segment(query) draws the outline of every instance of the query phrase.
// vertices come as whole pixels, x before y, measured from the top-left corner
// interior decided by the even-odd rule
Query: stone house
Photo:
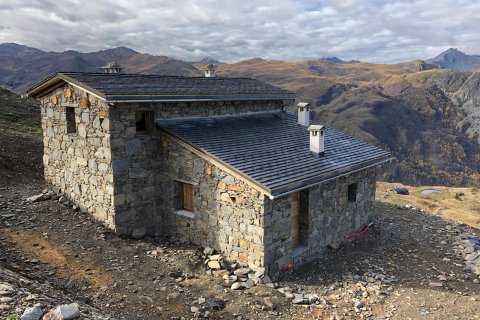
[[[70,72],[56,73],[27,90],[27,95],[40,100],[43,132],[45,179],[80,207],[120,235],[144,236],[166,234],[219,250],[229,259],[257,269],[264,268],[272,277],[291,262],[296,266],[314,256],[329,244],[364,226],[374,208],[375,168],[390,159],[390,155],[381,149],[309,120],[309,104],[298,103],[298,115],[286,112],[285,107],[293,104],[295,96],[290,92],[253,79],[215,77],[212,69],[206,77],[182,77],[111,73],[86,73]]]

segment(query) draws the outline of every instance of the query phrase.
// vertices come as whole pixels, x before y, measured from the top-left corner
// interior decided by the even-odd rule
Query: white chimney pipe
[[[308,129],[310,132],[310,151],[314,153],[318,154],[322,156],[324,155],[324,145],[325,127],[321,125],[310,125]]]
[[[308,126],[310,121],[310,113],[309,108],[310,110],[310,104],[305,102],[300,102],[297,104],[298,112],[298,124],[302,125],[303,126]]]
[[[210,64],[206,66],[205,71],[205,77],[216,77],[215,70],[215,66],[212,64]]]

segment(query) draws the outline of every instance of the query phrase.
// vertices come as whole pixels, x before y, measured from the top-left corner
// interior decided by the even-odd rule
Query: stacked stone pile
[[[455,254],[463,259],[465,263],[465,269],[475,274],[480,276],[480,238],[472,234],[467,233],[463,233],[453,238],[455,239],[454,244],[455,245],[454,250]]]
[[[383,272],[379,272],[371,270],[360,275],[347,274],[343,280],[335,282],[329,287],[327,291],[317,292],[313,290],[309,292],[304,288],[299,287],[295,289],[288,287],[277,288],[277,290],[281,293],[295,305],[299,305],[315,307],[327,310],[335,310],[346,303],[350,305],[348,312],[353,316],[363,318],[369,317],[373,315],[372,311],[375,305],[383,302],[389,294],[394,293],[393,284],[397,281],[396,277],[387,275]],[[394,310],[390,311],[393,315]]]
[[[230,287],[231,290],[249,289],[257,285],[264,285],[272,287],[275,286],[267,275],[264,274],[263,267],[256,271],[246,267],[242,266],[238,263],[228,263],[221,254],[215,254],[215,250],[212,248],[206,247],[203,252],[205,260],[205,264],[207,268],[207,272],[216,276],[221,277],[225,280],[226,285]]]
[[[34,195],[25,199],[26,203],[32,203],[50,200],[53,201],[57,201],[64,206],[69,206],[70,202],[66,196],[61,194],[59,188],[52,188],[51,190],[47,189],[44,189],[41,194]],[[73,205],[73,209],[77,209],[77,206]]]

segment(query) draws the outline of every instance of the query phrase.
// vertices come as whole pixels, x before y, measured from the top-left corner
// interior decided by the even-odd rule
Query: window
[[[183,209],[189,211],[193,212],[194,211],[193,204],[193,185],[185,183],[183,183],[183,195],[182,193],[183,199]]]
[[[67,133],[76,133],[76,127],[75,112],[75,108],[73,107],[66,107],[66,115],[67,129]]]
[[[175,209],[178,210],[183,210],[187,211],[192,212],[194,211],[193,198],[193,186],[192,184],[176,181],[175,184]]]
[[[357,183],[353,183],[348,186],[348,201],[351,202],[356,202],[357,194],[357,190],[358,186]]]
[[[153,112],[151,111],[137,111],[136,114],[136,130],[137,134],[144,134],[152,132],[153,126]]]

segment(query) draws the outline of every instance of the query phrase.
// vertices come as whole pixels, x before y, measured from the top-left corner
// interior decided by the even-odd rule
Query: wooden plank
[[[300,193],[296,192],[291,194],[291,233],[289,241],[290,248],[292,249],[300,244],[300,232],[299,209],[299,194]]]
[[[183,200],[183,209],[189,211],[193,212],[194,211],[193,200],[193,185],[185,183],[183,183],[183,190],[182,194]]]

